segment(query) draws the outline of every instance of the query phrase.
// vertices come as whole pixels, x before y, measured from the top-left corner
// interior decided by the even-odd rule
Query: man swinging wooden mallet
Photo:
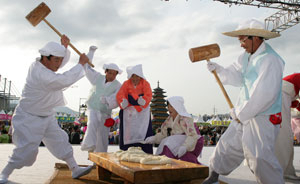
[[[62,37],[62,34],[52,25],[48,22],[45,18],[51,11],[49,7],[43,2],[40,4],[26,16],[26,19],[34,26],[35,26],[41,22],[42,21],[43,21],[55,32],[61,37]],[[70,47],[78,54],[81,55],[81,52],[77,49],[70,43],[69,42]],[[93,67],[95,66],[89,61],[88,60],[88,64]]]

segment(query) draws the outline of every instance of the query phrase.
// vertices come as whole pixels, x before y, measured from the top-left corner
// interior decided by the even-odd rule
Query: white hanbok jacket
[[[243,94],[239,96],[238,101],[235,107],[237,117],[241,122],[245,122],[250,119],[257,116],[262,114],[269,115],[277,113],[281,111],[281,86],[282,72],[284,68],[284,61],[278,56],[270,54],[265,54],[266,50],[271,50],[270,46],[264,42],[263,42],[256,52],[252,56],[245,52],[245,53],[239,57],[238,62],[237,62],[222,70],[218,73],[223,84],[229,84],[235,86],[243,87],[245,84],[251,87],[247,89],[245,96],[247,95],[248,97],[243,97]],[[249,70],[256,70],[257,76],[253,76],[254,80],[253,80],[251,85],[247,84],[248,81],[244,82],[245,78],[243,72],[244,69]],[[258,63],[261,57],[263,57],[263,62],[261,62],[257,65],[253,67],[254,60],[258,60]],[[244,61],[245,57],[248,57],[248,66],[244,66]],[[273,109],[273,105],[277,105],[280,109]],[[279,104],[275,104],[278,100]],[[254,75],[255,71],[251,74]],[[242,93],[245,90],[241,90]]]
[[[186,135],[186,138],[183,144],[187,149],[188,151],[192,151],[194,150],[197,143],[197,141],[199,137],[195,128],[194,125],[193,119],[188,117],[177,115],[174,121],[170,115],[161,126],[161,132],[155,134],[155,143],[160,144],[162,140],[168,136],[168,131],[169,128],[170,130],[170,134],[169,136],[174,135]]]
[[[106,80],[105,75],[103,75],[99,72],[96,71],[89,66],[86,66],[85,69],[87,78],[93,86],[93,87],[90,92],[90,97],[89,95],[87,102],[89,110],[90,109],[96,110],[106,114],[110,115],[112,110],[113,109],[118,107],[118,104],[116,99],[116,95],[119,90],[121,86],[121,83],[117,80],[115,79],[114,81],[105,83]],[[100,99],[101,97],[105,98],[107,104],[103,104]]]
[[[66,104],[63,93],[63,90],[70,86],[84,76],[84,67],[80,64],[75,65],[74,67],[67,71],[61,74],[52,71],[47,68],[39,61],[34,61],[31,65],[28,72],[25,85],[22,92],[22,97],[19,104],[20,108],[24,111],[33,115],[40,116],[48,116],[54,114],[53,108],[58,106],[62,106]],[[65,59],[69,59],[66,56]]]

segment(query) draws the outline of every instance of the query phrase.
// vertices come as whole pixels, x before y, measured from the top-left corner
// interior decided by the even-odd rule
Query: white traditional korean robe
[[[281,89],[282,75],[284,67],[284,62],[269,45],[263,42],[254,54],[250,55],[246,52],[240,56],[237,62],[224,69],[219,72],[220,77],[223,84],[230,84],[236,86],[242,86],[238,102],[236,106],[236,112],[238,119],[243,123],[232,122],[227,130],[222,136],[217,145],[210,160],[210,167],[219,174],[226,175],[230,173],[241,164],[245,157],[250,170],[255,174],[258,183],[267,184],[280,184],[284,183],[282,169],[274,153],[274,146],[280,125],[275,125],[271,123],[269,119],[271,114],[275,114],[281,111]],[[245,75],[249,78],[245,81]],[[250,85],[252,87],[247,89]]]
[[[174,142],[169,145],[169,148],[171,152],[175,155],[177,155],[178,150],[180,146],[185,146],[187,149],[187,151],[192,151],[194,150],[197,143],[197,141],[200,136],[201,135],[198,135],[194,126],[194,123],[192,118],[177,115],[175,119],[173,119],[170,115],[161,126],[161,132],[155,134],[155,142],[156,144],[160,144],[162,140],[168,136],[168,128],[172,129],[169,136],[176,135],[184,135],[184,140],[182,141],[178,141],[174,140]],[[156,154],[160,154],[163,150],[163,146],[159,146],[162,148],[157,150]]]
[[[94,70],[88,65],[86,68],[86,76],[90,82],[93,86],[91,93],[87,101],[88,107],[88,124],[86,133],[82,142],[81,149],[87,151],[103,152],[107,152],[108,146],[108,139],[110,128],[104,125],[106,119],[111,117],[111,113],[114,108],[118,107],[118,104],[116,100],[116,95],[119,90],[121,86],[121,83],[115,79],[114,81],[105,83],[105,76],[98,72]],[[100,99],[103,96],[109,104],[103,104]]]
[[[8,162],[15,168],[21,168],[24,166],[30,166],[35,162],[38,152],[38,148],[41,142],[42,141],[50,152],[59,159],[64,160],[71,158],[73,158],[73,151],[72,147],[69,143],[68,136],[65,131],[60,128],[55,117],[53,109],[54,107],[65,105],[65,102],[62,91],[80,79],[84,76],[84,67],[79,63],[69,70],[61,74],[51,71],[38,61],[32,63],[29,69],[24,88],[22,92],[22,96],[18,106],[17,106],[12,120],[13,130],[13,142],[17,148],[14,148],[13,153]],[[69,59],[69,50],[68,53],[64,60]]]

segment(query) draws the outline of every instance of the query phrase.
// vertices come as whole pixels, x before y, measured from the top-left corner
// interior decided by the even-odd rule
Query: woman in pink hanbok
[[[154,143],[159,144],[156,153],[158,155],[166,155],[167,157],[186,161],[194,163],[200,164],[197,158],[201,153],[203,146],[204,142],[203,138],[200,134],[199,129],[195,125],[192,117],[186,110],[184,106],[184,99],[179,96],[174,96],[167,99],[168,110],[170,115],[161,126],[161,132],[160,132],[153,136],[149,137],[145,140],[145,143]]]

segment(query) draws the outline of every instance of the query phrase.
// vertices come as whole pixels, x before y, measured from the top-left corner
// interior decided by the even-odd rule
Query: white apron
[[[158,155],[162,153],[164,146],[167,146],[169,148],[173,155],[177,156],[178,150],[181,145],[185,142],[187,136],[185,135],[171,135],[173,136],[169,136],[163,139],[159,145],[155,154]]]
[[[125,108],[123,112],[123,135],[124,145],[129,144],[138,143],[142,141],[145,139],[149,124],[150,119],[150,107],[148,106],[140,112],[137,112],[135,108],[132,106]]]

